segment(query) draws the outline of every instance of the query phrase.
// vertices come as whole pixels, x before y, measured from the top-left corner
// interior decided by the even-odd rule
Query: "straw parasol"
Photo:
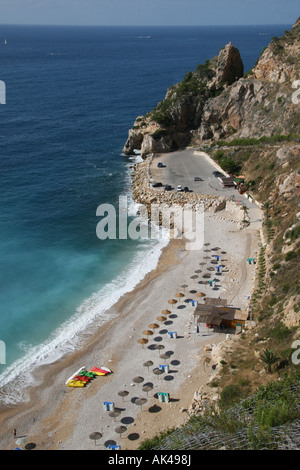
[[[173,299],[169,299],[171,300],[168,300],[168,303],[172,305],[172,306],[177,303],[177,300]]]
[[[157,316],[157,320],[161,322],[161,323],[165,321],[166,319],[167,321],[167,318],[163,316],[159,316],[158,318]]]
[[[143,365],[148,368],[149,371],[149,367],[153,365],[153,362],[149,360],[150,361],[146,361]]]
[[[134,382],[138,384],[144,381],[144,378],[140,376],[138,376],[134,378],[133,381]]]
[[[127,427],[125,426],[117,426],[119,427],[115,428],[115,432],[121,435],[125,432],[127,431]]]
[[[180,292],[178,293],[177,293],[174,295],[178,298],[180,298],[184,297],[184,294]]]
[[[153,335],[153,331],[146,329],[148,330],[145,330],[141,333],[144,335],[149,336]]]
[[[102,435],[100,432],[94,432],[90,434],[89,437],[90,439],[95,441],[95,445],[96,445],[96,441],[100,439],[101,439]]]
[[[149,328],[155,329],[154,330],[158,328],[160,326],[156,323],[151,323],[149,326]]]
[[[147,392],[147,396],[148,396],[148,392],[152,390],[153,390],[153,385],[144,385],[142,388],[143,391],[146,392]]]
[[[144,338],[141,338],[136,341],[140,344],[142,344],[142,346],[145,346],[143,345],[148,343],[148,339]]]
[[[125,390],[122,390],[118,392],[118,395],[122,397],[123,399],[124,402],[124,397],[126,397],[129,393],[129,392]]]
[[[162,354],[160,357],[163,359],[165,359],[165,363],[170,357],[170,354],[166,353]]]
[[[160,312],[164,315],[168,315],[171,314],[171,311],[170,311],[166,309],[165,309]]]
[[[147,399],[145,398],[139,398],[135,400],[135,404],[139,405],[139,407],[140,405],[142,410],[142,406],[147,402]]]
[[[156,348],[159,352],[160,355],[160,350],[164,349],[165,347],[165,346],[161,344],[157,344],[156,346],[155,344],[155,350]]]
[[[159,369],[160,368],[155,368],[153,371],[153,373],[159,377],[160,375],[164,373],[163,370]]]
[[[109,412],[109,416],[114,418],[114,422],[115,420],[115,418],[119,416],[121,413],[119,410],[113,410]]]
[[[184,289],[185,292],[185,289],[189,286],[186,284],[182,284],[184,285],[179,286]]]
[[[197,279],[198,277],[198,275],[193,275],[189,278],[193,279]]]
[[[201,297],[205,297],[206,295],[206,294],[202,292],[198,292],[196,295],[196,296]]]

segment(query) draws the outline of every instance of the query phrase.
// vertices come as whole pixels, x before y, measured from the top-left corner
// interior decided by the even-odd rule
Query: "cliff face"
[[[129,133],[128,138],[123,150],[124,154],[132,154],[134,149],[140,149],[143,157],[154,152],[167,152],[189,145],[193,136],[193,132],[200,126],[206,102],[226,89],[243,75],[243,64],[239,52],[230,42],[225,48],[220,51],[219,55],[204,64],[200,64],[194,72],[187,73],[183,81],[175,85],[168,90],[165,99],[151,112],[144,116],[138,117]]]
[[[300,55],[300,25],[299,20],[291,30],[281,38],[274,38],[270,44],[263,52],[257,64],[250,72],[215,99],[208,100],[204,108],[201,123],[198,130],[198,136],[200,140],[229,138],[232,134],[236,137],[259,137],[263,135],[270,136],[277,134],[299,133],[300,73],[299,59]]]
[[[151,153],[169,152],[193,143],[237,137],[258,137],[299,132],[300,76],[300,20],[281,38],[273,38],[270,44],[263,52],[256,66],[243,77],[243,64],[238,50],[230,42],[216,57],[198,66],[194,72],[189,72],[182,81],[169,89],[164,100],[151,112],[136,119],[123,150],[124,154],[132,154],[134,149],[139,149],[144,158]]]

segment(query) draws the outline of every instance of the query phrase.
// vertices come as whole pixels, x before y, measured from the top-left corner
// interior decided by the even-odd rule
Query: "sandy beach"
[[[204,350],[206,344],[213,346],[226,340],[226,334],[212,332],[202,324],[198,332],[193,319],[194,308],[188,299],[203,301],[194,295],[200,290],[210,297],[227,298],[228,304],[246,309],[256,268],[247,264],[245,259],[256,254],[259,242],[260,210],[252,203],[249,212],[251,224],[241,231],[227,211],[205,214],[205,246],[200,251],[186,251],[184,240],[171,240],[168,246],[164,249],[156,269],[147,275],[133,291],[123,296],[108,313],[112,318],[92,336],[88,338],[86,346],[76,353],[65,357],[53,364],[41,367],[36,374],[38,385],[30,389],[30,400],[25,404],[1,410],[0,449],[13,449],[15,445],[13,429],[17,429],[17,436],[26,436],[27,442],[34,442],[38,450],[104,450],[110,444],[120,445],[122,450],[136,450],[143,440],[153,436],[161,431],[181,425],[188,419],[187,410],[191,403],[196,390],[207,383],[213,371],[212,367],[205,367],[203,359],[211,353]],[[83,365],[87,368],[105,366],[113,372],[109,376],[95,378],[83,389],[66,387],[65,381]],[[226,267],[214,289],[204,282],[203,276],[215,253],[222,253],[222,264]],[[159,325],[148,338],[148,343],[143,346],[137,342],[153,322]],[[107,401],[114,403],[114,409],[121,413],[112,418],[102,404]],[[170,403],[161,403],[157,397],[160,392],[170,394]],[[170,369],[156,376],[153,370],[166,363]],[[185,294],[174,306],[168,303],[179,291]],[[95,443],[88,436],[94,431],[101,432],[102,438]],[[156,320],[164,309],[171,310],[165,321]],[[120,435],[115,431],[121,425],[127,429]],[[122,390],[129,391],[125,399],[117,394]],[[145,398],[146,402],[140,406],[136,402],[137,398]],[[164,359],[159,355],[167,352],[170,359]],[[152,361],[154,365],[147,367],[143,364],[147,361]],[[145,384],[152,386],[148,391],[142,391]],[[141,384],[134,381],[134,377],[142,377]],[[176,332],[178,338],[171,338],[170,332]],[[154,349],[157,344],[163,345],[163,350]]]

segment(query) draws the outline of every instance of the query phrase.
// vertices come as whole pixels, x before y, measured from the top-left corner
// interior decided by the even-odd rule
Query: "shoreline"
[[[199,386],[205,387],[214,373],[213,369],[203,370],[204,347],[208,344],[216,345],[225,341],[226,334],[212,332],[201,326],[200,334],[196,334],[193,322],[193,309],[188,302],[188,298],[199,301],[194,292],[201,290],[210,296],[227,298],[229,306],[235,299],[235,305],[243,309],[247,307],[256,268],[246,268],[245,260],[258,246],[258,233],[260,225],[259,208],[251,207],[250,226],[241,230],[235,213],[237,208],[231,201],[226,210],[205,210],[204,243],[211,246],[197,251],[185,251],[184,239],[172,240],[161,250],[156,267],[151,271],[130,291],[122,295],[106,313],[112,317],[93,334],[85,338],[85,343],[79,350],[66,354],[54,363],[38,367],[34,374],[37,384],[28,388],[30,400],[20,405],[0,408],[1,419],[0,448],[9,449],[15,445],[12,430],[16,427],[18,436],[25,435],[41,449],[80,450],[93,448],[88,437],[91,432],[101,430],[105,442],[118,442],[126,449],[136,450],[143,439],[153,436],[163,430],[183,424],[187,417],[186,412]],[[149,339],[149,346],[141,347],[137,340],[151,323],[155,322],[163,309],[170,309],[172,315],[159,326],[161,336],[153,336],[155,342],[162,341],[166,348],[175,346],[170,359],[170,374],[164,376],[161,380],[145,369],[142,362],[150,357],[155,367],[159,367],[160,355],[154,350],[154,342]],[[212,249],[222,250],[227,272],[222,273],[220,285],[213,291],[200,279],[201,275],[192,276],[194,272],[201,272],[204,264],[208,267],[206,252]],[[66,379],[82,366],[87,368],[107,366],[113,373],[105,377],[98,377],[82,389],[72,389],[65,385]],[[127,411],[131,415],[124,418],[129,430],[134,430],[127,439],[117,436],[113,428],[118,425],[103,412],[101,400],[115,400],[122,414]],[[153,389],[145,406],[149,412],[138,409],[134,397],[124,406],[116,392],[127,386],[127,390],[145,397],[142,387],[128,381],[137,375],[143,376],[143,383],[151,382]],[[187,285],[186,304],[181,301],[171,307],[167,301],[181,291],[183,283]],[[171,397],[171,402],[160,407],[157,394],[162,384]],[[178,339],[168,340],[168,323],[178,330]],[[95,449],[106,448],[99,445]],[[90,413],[95,409],[95,416]],[[115,421],[122,422],[121,417]]]
[[[190,279],[195,268],[199,266],[204,254],[184,251],[183,240],[172,240],[162,251],[157,267],[152,271],[130,292],[122,296],[111,310],[115,316],[90,338],[84,348],[51,364],[41,367],[36,374],[39,385],[30,389],[30,402],[5,410],[1,414],[2,422],[0,434],[0,447],[9,450],[13,445],[12,429],[17,428],[17,435],[27,435],[30,442],[35,442],[38,449],[92,449],[91,443],[88,438],[89,433],[99,429],[99,424],[103,419],[102,432],[107,428],[122,445],[129,449],[136,449],[143,438],[149,437],[162,429],[162,418],[167,413],[166,427],[183,424],[187,415],[179,409],[187,407],[199,385],[205,385],[209,379],[210,374],[199,372],[205,344],[225,341],[225,335],[215,334],[205,337],[206,332],[198,337],[194,333],[194,327],[191,321],[192,310],[186,305],[183,310],[178,310],[179,304],[172,308],[168,303],[168,299],[173,297],[183,283],[189,284],[188,289],[204,289],[198,282]],[[118,437],[111,428],[116,424],[103,413],[101,402],[107,389],[109,394],[115,393],[126,384],[128,390],[141,393],[141,388],[127,383],[129,376],[132,380],[135,375],[143,375],[145,382],[154,381],[151,373],[147,380],[145,368],[142,364],[142,356],[151,356],[152,360],[159,361],[157,351],[152,351],[137,344],[137,340],[150,323],[154,321],[164,307],[175,313],[180,312],[177,319],[180,336],[172,346],[178,346],[179,365],[168,384],[173,402],[156,414],[142,411],[135,405],[131,405],[130,418],[133,424],[128,427],[141,437],[135,440]],[[236,260],[248,245],[246,231],[237,229],[236,223],[214,214],[207,214],[205,238],[213,245],[220,247],[231,244],[227,257],[231,269],[230,276],[234,275]],[[65,386],[65,381],[75,370],[84,365],[88,367],[105,365],[114,372],[105,378],[99,377],[83,389],[71,389]],[[228,276],[223,275],[224,287],[221,298],[229,291],[235,297],[240,297],[246,306],[245,290],[250,293],[252,275],[242,284],[233,286]],[[234,239],[228,244],[228,233],[233,233]],[[157,399],[152,398],[145,407],[152,406]],[[164,381],[156,378],[156,389]],[[95,419],[90,413],[93,409],[97,410]],[[147,426],[146,435],[143,430],[136,431]],[[184,364],[184,371],[180,370],[180,364]],[[123,403],[116,398],[119,407]],[[190,322],[190,334],[187,326]],[[162,290],[157,296],[157,289]],[[170,417],[167,410],[172,411]]]

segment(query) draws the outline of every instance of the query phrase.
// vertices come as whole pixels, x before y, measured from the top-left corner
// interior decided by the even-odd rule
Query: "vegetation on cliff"
[[[213,66],[213,60],[199,67],[197,71],[187,74],[184,81],[172,88],[165,99],[154,112],[154,117],[160,112],[172,114],[170,109],[177,92],[197,97],[201,89],[202,103],[200,125],[193,133],[193,143],[199,145],[214,158],[225,171],[243,175],[249,192],[261,205],[263,212],[262,242],[256,261],[256,277],[251,299],[251,319],[255,321],[255,328],[246,330],[218,366],[222,367],[210,386],[219,399],[216,408],[209,407],[205,415],[193,417],[185,427],[173,430],[141,445],[141,449],[151,448],[176,449],[239,449],[270,449],[299,447],[300,423],[299,406],[299,365],[294,360],[300,338],[300,288],[299,284],[300,226],[299,198],[300,194],[300,128],[299,117],[300,95],[300,69],[299,65],[300,49],[300,23],[298,19],[291,31],[286,31],[282,38],[273,38],[269,46],[263,51],[254,68],[244,77],[228,86],[219,81],[218,85],[209,89],[202,80],[209,79],[211,86],[216,77],[217,68]],[[166,133],[161,135],[161,140],[165,139],[169,128],[164,124]],[[247,413],[240,420],[240,412],[246,407]],[[219,437],[214,446],[209,436]]]

